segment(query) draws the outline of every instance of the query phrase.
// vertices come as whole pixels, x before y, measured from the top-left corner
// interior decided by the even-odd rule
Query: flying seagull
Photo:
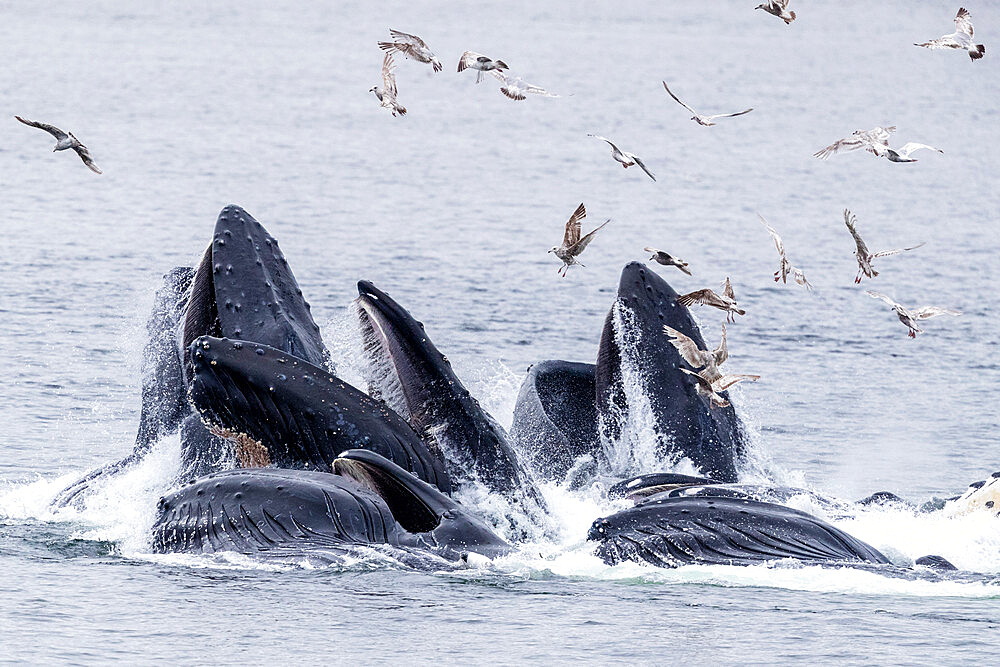
[[[724,408],[730,405],[729,401],[720,396],[718,392],[725,391],[730,387],[744,380],[755,381],[760,379],[760,375],[741,374],[721,375],[713,381],[705,377],[704,372],[695,372],[681,367],[681,371],[696,378],[696,390],[698,394],[710,400],[710,406]]]
[[[787,25],[796,19],[796,15],[794,11],[788,11],[787,6],[790,0],[770,0],[757,6],[755,9],[761,9],[770,14],[782,19]]]
[[[699,371],[695,372],[681,368],[682,371],[697,378],[696,393],[709,399],[712,406],[726,407],[730,404],[717,393],[743,380],[756,381],[761,376],[744,374],[725,375],[717,368],[728,359],[728,351],[726,343],[726,329],[723,323],[722,330],[722,339],[719,346],[713,351],[701,350],[694,340],[677,330],[665,325],[664,330],[671,342],[686,362]]]
[[[705,305],[717,308],[727,313],[727,321],[735,321],[735,314],[745,315],[745,310],[738,308],[734,291],[728,276],[724,284],[723,295],[719,295],[709,288],[694,291],[690,293],[678,296],[677,301],[682,305],[689,307],[693,305]]]
[[[401,116],[407,113],[406,109],[397,102],[397,90],[395,76],[393,72],[395,65],[391,53],[386,53],[383,61],[382,72],[383,86],[374,86],[370,90],[380,101],[382,107],[389,109],[394,117],[398,115]]]
[[[662,326],[670,341],[684,359],[695,369],[704,369],[710,377],[710,381],[720,377],[721,373],[718,369],[728,358],[728,353],[725,323],[723,324],[721,341],[718,347],[712,351],[700,349],[694,340],[677,330],[667,325]]]
[[[651,173],[638,156],[629,152],[620,150],[612,141],[602,136],[589,133],[587,135],[604,141],[610,145],[612,150],[612,157],[622,165],[626,169],[630,166],[637,165],[654,181],[656,180],[655,176]]]
[[[857,130],[848,137],[837,141],[813,155],[824,160],[839,152],[847,152],[863,148],[878,157],[883,157],[893,162],[917,162],[915,158],[910,158],[910,154],[919,149],[929,149],[943,154],[942,150],[927,145],[914,142],[909,142],[896,149],[889,147],[888,141],[890,134],[896,130],[895,126],[879,127],[870,130]]]
[[[852,151],[863,148],[876,155],[881,155],[888,147],[889,135],[897,130],[895,126],[877,127],[870,130],[856,130],[848,137],[836,141],[832,144],[814,154],[815,157],[825,160],[836,153]]]
[[[860,283],[863,275],[870,279],[880,275],[871,264],[873,259],[891,256],[922,247],[925,243],[920,244],[910,247],[873,253],[869,251],[865,243],[856,229],[856,216],[845,208],[844,213],[845,223],[856,243],[856,250],[855,255],[859,266],[859,270],[855,280],[856,284]]]
[[[984,56],[985,48],[984,44],[974,44],[973,39],[974,31],[971,19],[971,15],[964,7],[959,9],[954,20],[956,28],[954,33],[922,43],[914,44],[918,46],[933,49],[941,49],[946,48],[966,50],[973,61],[980,59]]]
[[[505,70],[510,68],[501,60],[493,60],[486,56],[472,51],[466,51],[461,57],[456,71],[461,72],[467,69],[473,69],[477,70],[476,84],[480,83],[484,72],[495,70]]]
[[[52,135],[57,141],[53,151],[60,151],[68,149],[73,149],[89,169],[98,174],[102,173],[101,169],[97,167],[92,158],[87,147],[83,144],[71,133],[66,132],[52,125],[35,121],[27,120],[19,116],[14,117],[22,123],[45,131]]]
[[[423,40],[419,37],[392,29],[389,30],[394,41],[388,42],[378,42],[379,47],[389,53],[400,53],[419,62],[431,64],[434,72],[440,72],[444,68],[441,63]]]
[[[916,309],[908,309],[897,303],[890,298],[876,291],[866,290],[866,294],[874,298],[879,299],[892,307],[898,318],[908,329],[909,338],[915,338],[917,333],[924,332],[917,326],[916,321],[927,319],[946,314],[954,316],[962,315],[960,311],[953,310],[932,306],[928,306]]]
[[[645,247],[644,250],[653,254],[649,259],[665,266],[675,266],[687,275],[692,275],[688,268],[688,263],[679,258],[674,257],[664,251],[649,247]]]
[[[780,261],[779,268],[774,274],[774,281],[787,284],[787,278],[790,273],[795,282],[811,290],[812,286],[808,281],[802,271],[798,268],[792,265],[787,258],[782,239],[758,212],[758,216],[766,228],[772,239],[779,255]]]
[[[699,114],[686,104],[684,103],[672,92],[664,81],[663,86],[671,97],[679,104],[693,114],[692,120],[703,126],[712,126],[717,123],[712,122],[715,118],[734,117],[748,113],[754,109],[750,108],[740,112],[727,114],[718,114],[706,116]]]
[[[547,252],[555,254],[564,264],[557,270],[564,278],[569,266],[577,264],[581,266],[585,266],[576,259],[585,249],[593,239],[597,232],[612,220],[609,219],[581,238],[581,222],[586,216],[586,208],[582,202],[574,212],[566,223],[563,242],[560,246],[555,246]]]
[[[545,97],[559,97],[559,95],[550,92],[538,86],[525,82],[520,77],[514,76],[509,76],[501,70],[497,69],[489,72],[501,82],[500,92],[512,100],[525,100],[528,94],[533,94]]]

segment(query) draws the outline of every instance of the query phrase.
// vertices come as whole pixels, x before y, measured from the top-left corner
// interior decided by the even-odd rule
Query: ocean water
[[[1000,644],[1000,519],[977,513],[948,517],[882,509],[862,512],[837,524],[903,563],[933,552],[980,576],[932,581],[892,578],[864,571],[792,566],[650,568],[602,565],[584,540],[591,521],[616,509],[596,493],[545,486],[559,535],[525,545],[512,557],[448,573],[410,572],[364,559],[343,568],[278,567],[240,558],[151,556],[147,534],[157,497],[169,489],[177,458],[176,438],[164,439],[140,467],[95,493],[82,511],[52,514],[47,502],[70,479],[130,451],[137,423],[144,320],[160,277],[169,267],[197,263],[223,205],[240,203],[277,237],[347,380],[360,372],[348,311],[357,279],[371,279],[419,317],[471,390],[505,426],[526,366],[549,357],[592,362],[622,266],[657,245],[689,261],[695,276],[657,267],[678,291],[717,286],[729,275],[748,315],[729,327],[730,369],[764,376],[734,392],[737,409],[754,434],[754,462],[772,480],[852,500],[885,488],[916,502],[954,495],[1000,468],[994,395],[1000,386],[996,331],[999,191],[1000,4],[969,6],[987,57],[973,64],[963,52],[919,50],[911,44],[950,32],[956,5],[939,2],[795,3],[799,19],[789,27],[746,2],[378,3],[135,3],[108,0],[89,3],[0,3],[0,99],[7,118],[0,127],[0,657],[33,662],[325,663],[724,662],[964,663],[994,657]],[[444,72],[400,58],[396,78],[406,118],[392,118],[367,90],[379,82],[382,40],[389,27],[420,34],[445,63]],[[859,151],[820,162],[811,154],[856,129],[895,124],[894,145],[916,140],[945,150],[917,153],[915,164],[893,164]],[[526,79],[562,95],[514,102],[454,66],[466,48],[501,58]],[[565,279],[546,250],[560,240],[564,221],[582,200],[590,213],[585,228],[613,218]],[[881,261],[879,278],[856,287],[852,241],[842,221],[848,207],[872,250],[927,243],[917,251]],[[962,317],[930,320],[917,340],[865,288],[878,289],[908,306],[938,305],[963,310]],[[105,173],[94,176],[72,153],[52,153],[49,136],[13,121],[14,114],[59,125],[84,141]],[[757,212],[782,234],[791,261],[805,271],[815,291],[771,281],[778,259]],[[606,135],[643,158],[658,180],[620,167],[588,132]],[[706,129],[663,92],[660,80],[701,113],[755,110]],[[708,341],[717,341],[721,313],[696,311]]]

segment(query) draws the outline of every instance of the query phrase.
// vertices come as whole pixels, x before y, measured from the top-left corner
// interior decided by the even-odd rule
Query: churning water
[[[162,272],[198,261],[222,205],[240,203],[278,238],[347,381],[366,377],[349,311],[357,279],[372,279],[420,319],[475,396],[506,427],[525,367],[548,357],[592,362],[622,266],[653,244],[689,260],[695,277],[662,270],[679,292],[717,285],[729,274],[748,315],[729,327],[730,367],[764,377],[734,392],[736,408],[753,433],[753,463],[745,479],[793,485],[852,500],[885,488],[916,502],[953,495],[1000,467],[997,451],[997,253],[1000,6],[969,6],[986,58],[917,49],[912,43],[949,32],[956,6],[937,2],[803,3],[792,26],[752,9],[757,2],[508,3],[447,8],[429,2],[284,6],[257,2],[146,6],[107,0],[70,6],[44,2],[0,6],[0,97],[7,112],[58,124],[84,140],[105,174],[94,176],[72,154],[51,153],[48,136],[12,121],[0,123],[0,211],[0,655],[12,660],[164,662],[493,662],[593,660],[603,662],[970,662],[1000,648],[1000,520],[981,512],[953,516],[875,507],[828,519],[902,563],[937,552],[976,576],[913,581],[867,571],[790,565],[658,569],[632,564],[606,567],[584,541],[591,521],[620,508],[593,488],[542,487],[554,520],[509,557],[443,573],[410,572],[375,554],[330,568],[223,557],[151,556],[147,537],[157,498],[170,488],[180,455],[177,438],[163,439],[140,465],[91,494],[84,509],[52,513],[48,500],[84,470],[128,453],[137,423],[144,319]],[[885,260],[871,286],[905,304],[956,307],[963,317],[932,320],[914,342],[886,308],[854,285],[853,245],[841,217],[849,207],[873,250],[928,242],[921,250]],[[379,41],[391,27],[422,35],[446,64],[444,73],[401,59],[396,75],[406,118],[391,118],[366,91],[379,81]],[[899,166],[859,152],[820,162],[810,154],[856,129],[892,124],[899,127],[893,144],[919,140],[945,150]],[[513,102],[453,67],[466,48],[504,59],[517,72],[563,97]],[[561,238],[561,225],[581,200],[593,225],[614,218],[564,280],[547,249]],[[757,211],[782,233],[791,259],[817,287],[813,293],[770,281],[778,260]],[[638,410],[616,454],[621,467],[647,468],[654,438]],[[587,132],[602,133],[642,156],[658,180],[620,168]],[[663,91],[660,80],[700,112],[756,110],[711,128],[698,127]],[[717,340],[721,314],[696,311],[707,340]],[[476,501],[488,517],[504,513],[483,496]],[[825,516],[805,495],[794,506]]]

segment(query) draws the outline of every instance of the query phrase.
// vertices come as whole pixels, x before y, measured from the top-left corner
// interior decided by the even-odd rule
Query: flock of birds
[[[663,328],[683,358],[699,372],[683,371],[697,377],[697,391],[711,400],[711,405],[724,406],[729,404],[717,393],[740,381],[757,380],[760,376],[747,374],[723,375],[718,367],[728,358],[724,323],[721,345],[713,351],[701,350],[692,339],[669,327]],[[391,40],[378,42],[378,46],[385,52],[382,65],[382,85],[373,86],[370,91],[395,118],[408,112],[398,99],[394,55],[398,54],[417,62],[431,65],[434,72],[442,72],[443,65],[424,40],[415,35],[390,29]],[[815,157],[825,160],[836,154],[862,149],[896,163],[917,162],[911,155],[921,149],[944,153],[938,148],[915,142],[909,142],[897,148],[889,147],[889,140],[896,127],[890,126],[856,131],[815,153]],[[500,92],[511,100],[523,101],[530,95],[560,97],[513,74],[504,61],[466,50],[458,61],[457,71],[475,70],[477,85],[489,73],[500,82]],[[558,271],[564,278],[570,265],[584,266],[578,258],[610,218],[583,236],[581,224],[587,213],[582,202],[566,222],[562,244],[548,250],[563,262]],[[931,49],[963,49],[974,62],[985,55],[985,46],[973,42],[974,31],[970,14],[963,6],[954,17],[954,33],[914,45]],[[735,322],[735,315],[744,315],[746,311],[739,307],[731,281],[726,277],[721,295],[708,287],[678,296],[678,302],[684,306],[705,305],[725,311],[727,322]],[[855,283],[879,275],[872,265],[873,260],[914,250],[925,244],[871,253],[857,230],[856,217],[848,210],[844,210],[845,223],[856,244],[855,254],[859,268]],[[908,309],[882,293],[866,290],[869,296],[881,300],[891,307],[911,338],[922,332],[916,322],[942,315],[961,315],[959,311],[933,306]],[[19,122],[51,134],[56,140],[54,151],[73,149],[92,172],[101,174],[87,147],[72,134],[52,125],[15,116]],[[779,267],[774,273],[774,281],[787,284],[789,276],[799,285],[813,289],[803,271],[789,262],[782,239],[763,217],[757,214],[773,241],[779,256]],[[595,134],[587,134],[610,145],[612,158],[625,168],[637,166],[655,182],[655,176],[636,154],[621,149],[611,139]],[[664,80],[663,86],[669,96],[692,115],[691,120],[705,127],[714,126],[716,119],[738,117],[752,112],[753,108],[731,113],[703,115],[678,98]],[[790,23],[796,19],[796,12],[788,10],[789,0],[770,0],[755,7]],[[645,251],[652,253],[650,260],[665,266],[673,266],[691,276],[688,263],[662,250],[646,246]]]

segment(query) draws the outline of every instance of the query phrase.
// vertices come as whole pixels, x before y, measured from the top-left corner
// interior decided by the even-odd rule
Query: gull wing
[[[510,77],[500,70],[491,70],[490,73],[501,82],[502,86],[499,90],[507,97],[514,100],[526,100],[526,94],[535,94],[547,97],[559,97],[559,95],[552,93],[541,87],[526,82],[522,79],[518,77]]]
[[[736,384],[745,380],[748,381],[756,381],[760,379],[761,375],[745,374],[735,374],[731,375],[724,375],[713,382],[712,385],[713,390],[718,391],[723,391]]]
[[[725,114],[718,114],[707,116],[708,119],[711,120],[718,118],[730,117],[734,117],[748,113],[754,110],[753,108],[749,108],[740,112]]]
[[[586,209],[582,202],[574,212],[566,223],[564,235],[563,246],[568,248],[580,241],[581,235],[581,222],[586,216]]]
[[[865,146],[867,143],[857,136],[853,136],[846,138],[840,139],[814,154],[814,157],[824,160],[839,152],[846,152],[856,150]]]
[[[716,366],[722,365],[728,358],[727,335],[726,326],[723,322],[722,329],[722,336],[720,344],[713,352],[714,361]]]
[[[464,52],[459,61],[457,71],[461,72],[470,67],[481,58],[488,58],[482,54],[471,51]]]
[[[397,96],[396,80],[393,72],[395,65],[392,54],[387,52],[384,58],[382,69],[383,87],[383,91],[388,93],[394,100]]]
[[[758,216],[766,228],[774,243],[778,253],[782,259],[787,258],[781,237],[777,233],[758,212]]]
[[[933,306],[928,306],[917,309],[910,310],[910,315],[917,320],[923,320],[946,314],[948,315],[957,316],[963,314],[959,311]]]
[[[927,41],[923,43],[915,43],[916,46],[924,47],[933,50],[947,48],[963,48],[962,45],[950,36],[945,36],[940,38]]]
[[[668,93],[675,101],[686,109],[694,115],[698,115],[699,114],[686,104],[681,101],[669,88],[663,80],[663,85]]]
[[[875,291],[871,290],[866,290],[865,293],[871,297],[881,300],[893,308],[903,308],[902,306],[894,301],[890,298],[885,295]]]
[[[870,255],[871,258],[886,257],[898,254],[918,248],[924,246],[927,242],[923,242],[919,244],[911,247],[877,252]]]
[[[44,123],[25,119],[19,116],[14,117],[23,124],[43,130],[47,132],[60,141],[69,137],[69,134],[54,126]]]
[[[896,149],[897,154],[907,157],[914,152],[921,149],[929,149],[943,154],[943,150],[927,145],[915,142],[908,142],[898,149]]]
[[[86,146],[81,144],[73,148],[87,167],[97,174],[103,174],[102,170],[95,164]]]
[[[956,32],[966,34],[971,39],[974,35],[974,29],[971,20],[971,15],[964,7],[959,9],[955,18],[954,21],[956,28]]]
[[[812,290],[813,286],[808,281],[803,271],[795,266],[792,266],[791,269],[792,276],[796,283],[807,288],[807,290]]]
[[[570,250],[572,254],[577,255],[583,252],[583,251],[593,239],[597,232],[599,231],[611,221],[610,218],[587,234],[582,237],[578,242],[574,244]]]
[[[726,308],[730,305],[710,288],[697,290],[687,294],[681,295],[677,298],[678,303],[685,306],[698,305],[707,305],[722,308]]]
[[[429,48],[423,40],[417,36],[392,29],[389,30],[393,38],[399,40],[408,45],[429,50]]]
[[[664,325],[663,329],[668,336],[668,339],[684,359],[694,368],[700,368],[706,365],[705,360],[706,351],[701,350],[692,338],[669,326]]]
[[[844,217],[845,223],[851,234],[856,244],[857,252],[866,257],[871,256],[865,243],[856,229],[856,217],[850,210],[846,209],[844,211]]]
[[[890,126],[886,127],[877,127],[862,134],[865,136],[872,142],[887,145],[891,134],[897,130],[896,126]]]
[[[596,138],[600,140],[604,141],[609,144],[614,151],[621,152],[619,148],[609,139],[605,137],[596,134],[588,133],[587,137],[588,136]]]
[[[736,301],[735,293],[733,288],[729,277],[727,277],[724,283],[724,290],[723,295],[734,303],[735,305]]]
[[[656,179],[654,174],[648,169],[639,157],[633,154],[629,154],[631,158],[655,183]]]

